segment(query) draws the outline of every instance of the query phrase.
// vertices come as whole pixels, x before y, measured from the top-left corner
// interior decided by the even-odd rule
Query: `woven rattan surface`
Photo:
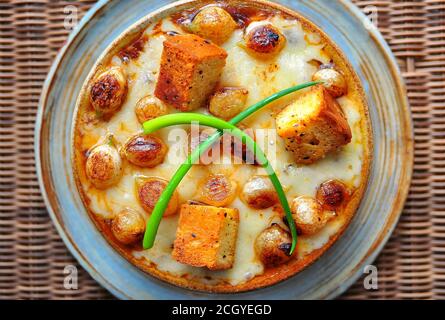
[[[58,50],[63,44],[69,32],[64,26],[67,16],[73,10],[69,6],[76,6],[80,17],[93,5],[95,1],[0,0],[0,285],[0,299],[54,299],[77,298],[88,299],[111,298],[110,294],[94,281],[74,260],[59,237],[48,215],[40,193],[36,176],[33,148],[35,116],[41,89],[48,70]],[[415,158],[414,175],[409,197],[397,228],[376,262],[378,269],[378,290],[364,290],[362,278],[341,298],[389,299],[408,298],[445,298],[445,0],[413,0],[409,1],[385,0],[372,1],[354,0],[356,4],[365,12],[377,18],[378,26],[397,58],[405,79],[414,120],[415,140]],[[70,265],[78,266],[78,290],[64,289],[64,268]]]

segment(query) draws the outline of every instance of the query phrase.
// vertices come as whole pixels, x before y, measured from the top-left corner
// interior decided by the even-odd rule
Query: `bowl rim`
[[[126,293],[118,289],[103,276],[95,268],[78,249],[71,236],[62,226],[61,218],[56,214],[49,198],[45,182],[41,158],[42,130],[48,94],[51,89],[56,73],[69,48],[92,18],[102,12],[112,0],[100,0],[88,11],[71,33],[62,49],[58,53],[49,71],[43,87],[36,118],[34,150],[35,154],[37,175],[39,184],[46,207],[53,222],[58,232],[65,244],[80,264],[92,277],[113,294],[119,298],[129,298]],[[399,107],[403,109],[404,120],[407,125],[407,140],[408,144],[406,158],[410,160],[406,165],[405,185],[410,186],[414,161],[413,142],[413,126],[411,114],[407,97],[401,94],[406,92],[402,76],[394,56],[385,40],[377,28],[371,28],[370,33],[381,51],[386,61],[395,74],[397,92],[400,96],[404,96]],[[360,277],[360,268],[365,265],[371,263],[381,251],[388,240],[400,217],[409,188],[404,186],[398,195],[402,201],[396,202],[389,217],[387,224],[383,226],[382,231],[359,263],[352,269],[347,281],[341,286],[335,288],[326,294],[325,298],[332,298],[342,293]],[[126,27],[124,31],[108,45],[104,52],[98,57],[97,61],[101,60],[108,52],[128,31],[133,29],[151,17],[180,4],[185,4],[195,0],[183,0],[170,3],[152,12]],[[338,0],[347,10],[361,19],[368,19],[350,0]],[[273,2],[274,5],[286,7],[278,3]],[[369,155],[372,156],[372,142]],[[303,14],[299,13],[303,18],[307,19]],[[369,120],[370,129],[373,125]],[[368,169],[371,171],[372,166]]]

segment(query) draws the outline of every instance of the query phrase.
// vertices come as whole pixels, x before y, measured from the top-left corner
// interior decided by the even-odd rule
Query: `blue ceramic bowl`
[[[71,161],[71,132],[77,98],[84,82],[96,61],[112,42],[128,29],[136,26],[138,21],[165,5],[172,4],[169,0],[119,1],[101,0],[91,9],[72,33],[65,47],[61,50],[50,71],[42,93],[36,128],[35,150],[39,180],[46,204],[59,233],[70,250],[84,268],[103,286],[120,299],[210,299],[230,298],[243,299],[308,299],[333,298],[345,291],[363,272],[364,266],[371,263],[382,248],[396,224],[409,188],[413,159],[412,124],[404,86],[396,63],[388,47],[376,29],[354,5],[347,1],[317,0],[281,0],[276,2],[296,11],[320,27],[344,53],[357,73],[364,87],[373,129],[374,155],[368,188],[358,211],[343,236],[315,263],[290,279],[266,288],[238,294],[216,294],[197,292],[167,284],[144,273],[130,263],[109,245],[90,218],[79,196],[73,176]]]

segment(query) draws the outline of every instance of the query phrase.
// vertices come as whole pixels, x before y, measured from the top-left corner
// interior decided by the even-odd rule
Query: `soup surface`
[[[196,26],[199,13],[215,4],[180,6],[145,22],[145,28],[139,32],[131,32],[106,53],[88,79],[78,103],[77,118],[73,132],[74,168],[85,205],[106,237],[125,257],[150,274],[181,286],[212,291],[241,291],[268,285],[286,278],[302,269],[322,254],[338,237],[346,227],[357,208],[364,190],[369,170],[370,132],[362,90],[355,74],[336,47],[315,27],[297,15],[274,6],[258,8],[253,5],[240,4],[230,5],[218,2],[217,6],[231,16],[235,24],[229,35],[213,35],[200,30],[209,27],[205,24]],[[316,231],[306,231],[306,225],[296,218],[299,235],[296,253],[286,262],[268,265],[256,244],[258,238],[267,228],[277,226],[286,232],[288,228],[279,202],[259,208],[249,202],[246,186],[253,177],[268,177],[259,165],[244,162],[229,151],[214,147],[211,161],[194,165],[177,189],[177,205],[173,212],[162,219],[153,248],[143,251],[139,235],[136,241],[127,241],[117,235],[114,227],[120,213],[127,210],[140,214],[145,221],[150,215],[138,189],[139,183],[151,178],[170,180],[193,146],[193,139],[211,134],[213,129],[186,125],[162,129],[152,135],[167,147],[161,161],[155,165],[139,165],[128,156],[128,142],[142,131],[140,115],[135,111],[143,98],[155,100],[156,111],[165,114],[182,112],[173,104],[157,96],[156,92],[161,70],[165,42],[178,36],[193,34],[205,39],[205,35],[209,34],[211,45],[216,45],[226,52],[225,64],[212,93],[194,112],[224,117],[213,109],[211,104],[217,92],[238,89],[242,94],[241,110],[283,89],[312,80],[320,70],[334,70],[343,77],[345,90],[341,96],[331,97],[341,107],[340,114],[346,119],[351,135],[350,142],[342,144],[311,163],[299,162],[277,126],[277,117],[288,106],[302,101],[316,89],[310,88],[291,94],[260,110],[239,125],[243,129],[249,129],[268,157],[282,184],[294,212],[311,212],[313,202],[323,219]],[[222,177],[230,182],[232,197],[219,207],[238,209],[239,219],[233,263],[229,268],[213,270],[180,262],[172,255],[182,204],[215,205],[207,202],[203,192],[212,177]],[[114,67],[126,76],[126,92],[117,108],[109,113],[99,111],[92,101],[97,79]],[[93,182],[94,171],[88,171],[88,162],[97,147],[104,145],[116,150],[115,156],[119,158],[117,178],[105,186]],[[266,57],[259,50],[257,55],[248,48],[249,34],[264,27],[272,26],[285,41],[282,48]],[[330,195],[332,181],[341,186],[341,204],[323,203],[323,198]],[[310,202],[294,206],[295,200],[300,197]]]

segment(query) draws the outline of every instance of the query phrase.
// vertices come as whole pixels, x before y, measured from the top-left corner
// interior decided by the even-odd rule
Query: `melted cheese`
[[[243,34],[241,30],[235,31],[232,36],[223,46],[228,52],[227,63],[220,82],[224,86],[241,86],[249,90],[247,106],[280,90],[310,80],[316,68],[308,62],[314,58],[326,64],[330,59],[323,53],[319,35],[305,33],[299,22],[278,17],[271,17],[270,22],[280,29],[287,39],[287,45],[276,60],[267,62],[258,61],[247,54],[238,44],[242,39]],[[133,252],[134,256],[156,264],[158,269],[179,276],[186,275],[197,278],[204,283],[215,283],[219,281],[225,281],[235,285],[249,280],[263,272],[263,266],[257,258],[254,251],[254,241],[258,234],[273,222],[279,222],[279,217],[270,209],[257,211],[249,208],[238,198],[230,205],[239,209],[240,215],[240,222],[234,267],[229,270],[214,272],[201,268],[196,268],[178,263],[171,256],[171,252],[178,220],[178,216],[163,219],[153,249]],[[317,186],[328,179],[339,179],[353,186],[359,187],[360,181],[363,152],[360,107],[347,96],[339,100],[353,132],[353,141],[339,151],[310,166],[301,166],[294,163],[291,154],[284,149],[284,142],[277,136],[270,138],[266,143],[275,153],[276,157],[272,163],[286,191],[289,201],[300,195],[314,196]],[[113,133],[119,144],[123,144],[130,137],[140,131],[141,127],[135,115],[134,108],[139,99],[154,92],[165,37],[161,34],[151,35],[152,27],[146,30],[149,40],[139,58],[124,64],[117,56],[112,59],[112,64],[121,65],[125,68],[129,79],[129,90],[127,99],[122,108],[109,122],[100,122],[95,126],[80,124],[80,130],[84,138],[82,146],[90,147],[102,136],[108,132]],[[83,188],[90,201],[90,207],[93,212],[105,218],[111,218],[126,206],[143,212],[136,198],[135,189],[135,177],[139,175],[163,177],[169,179],[174,173],[179,165],[178,161],[172,161],[178,152],[177,148],[172,147],[174,141],[169,141],[170,129],[163,129],[157,134],[171,146],[164,164],[151,169],[144,169],[125,164],[123,179],[115,186],[104,191],[95,190],[87,181],[82,181]],[[179,187],[180,200],[197,199],[196,183],[211,173],[224,173],[237,183],[239,190],[253,174],[264,174],[263,169],[248,165],[212,164],[207,166],[200,165],[194,166]],[[330,221],[321,232],[311,237],[300,237],[297,256],[302,257],[326,244],[331,236],[336,234],[345,222],[339,218]],[[296,93],[273,104],[246,120],[245,124],[253,128],[266,128],[273,129],[275,125],[273,114],[285,107],[289,102],[301,93]],[[175,31],[182,33],[169,19],[164,19],[162,26],[163,31]],[[173,108],[169,112],[177,112]]]

